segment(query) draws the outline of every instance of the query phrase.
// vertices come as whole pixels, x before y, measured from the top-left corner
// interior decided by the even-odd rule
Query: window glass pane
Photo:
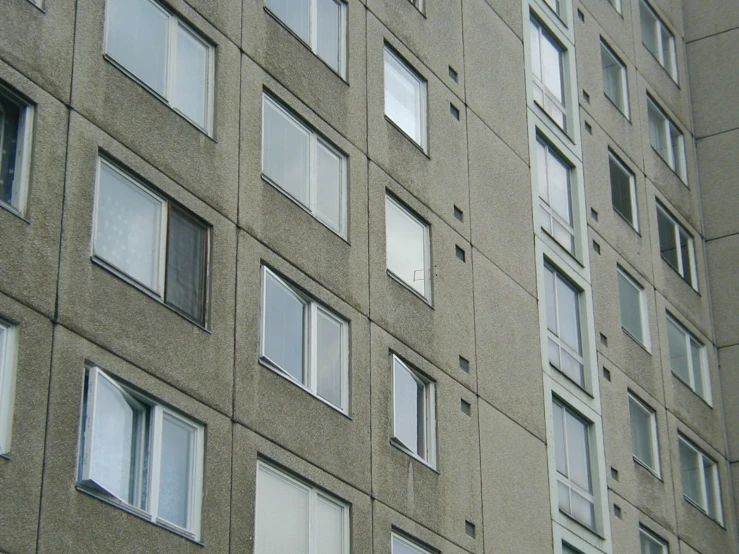
[[[421,457],[425,457],[424,436],[424,408],[423,404],[424,386],[417,381],[409,370],[396,359],[394,365],[394,415],[395,437],[406,447]]]
[[[263,103],[264,109],[262,168],[263,173],[272,181],[298,201],[308,208],[309,156],[309,133],[290,118],[270,101],[265,98]]]
[[[304,383],[304,303],[293,293],[266,271],[265,276],[266,299],[264,309],[264,330],[263,343],[264,355],[281,369],[289,374],[300,383]]]
[[[635,338],[643,342],[642,314],[641,301],[641,289],[637,288],[628,278],[618,271],[618,279],[621,319],[622,327],[627,331]]]
[[[572,221],[569,180],[569,167],[557,156],[549,151],[547,167],[548,171],[548,178],[550,194],[550,205],[565,222],[572,225]]]
[[[317,167],[316,202],[315,211],[318,218],[336,232],[341,232],[342,178],[342,159],[319,141],[317,145]]]
[[[403,541],[397,537],[394,536],[392,542],[392,554],[427,554],[426,552],[416,547],[405,541]]]
[[[547,319],[548,330],[558,336],[557,313],[555,287],[556,277],[554,271],[547,267],[545,267],[546,272],[545,277],[545,291],[546,297]]]
[[[173,104],[199,126],[205,127],[206,123],[208,68],[208,47],[179,24],[177,30],[177,45],[175,74],[176,79]]]
[[[701,475],[701,464],[700,455],[691,447],[686,444],[683,440],[679,440],[679,447],[681,467],[683,491],[684,495],[691,499],[699,505],[703,506],[702,496]]]
[[[703,467],[705,476],[706,488],[707,511],[710,516],[715,518],[719,517],[719,500],[717,495],[716,484],[717,477],[716,472],[716,464],[703,455]]]
[[[539,192],[539,196],[548,204],[550,205],[547,174],[548,176],[547,163],[547,147],[537,139],[536,153],[537,157],[537,177]]]
[[[386,230],[387,268],[422,295],[426,295],[426,257],[425,252],[426,228],[390,198],[386,198]]]
[[[650,135],[650,141],[652,146],[665,161],[670,164],[668,145],[668,141],[665,128],[665,118],[658,109],[650,102],[648,104],[648,116]]]
[[[19,184],[16,184],[16,176],[20,168],[16,168],[16,164],[21,128],[21,119],[23,108],[0,95],[0,201],[18,208],[18,194]]]
[[[694,389],[696,393],[702,397],[704,396],[704,377],[705,373],[702,361],[702,347],[700,346],[691,339],[690,344],[691,362],[694,379]]]
[[[317,327],[316,331],[317,339],[317,392],[319,396],[337,406],[342,407],[341,383],[342,377],[342,361],[343,357],[342,344],[343,328],[342,324],[319,309],[317,313]]]
[[[340,38],[341,16],[341,5],[335,0],[317,0],[317,54],[332,68],[338,73],[340,61]]]
[[[615,210],[630,223],[634,224],[634,215],[632,209],[632,201],[631,196],[632,192],[631,181],[631,176],[620,166],[621,165],[610,156],[609,161],[612,201]]]
[[[317,547],[316,554],[345,554],[344,541],[344,508],[341,506],[319,495],[316,502]]]
[[[675,223],[659,208],[657,209],[658,221],[658,231],[660,243],[660,249],[662,258],[677,271],[679,269],[678,260],[678,252],[675,235]]]
[[[161,221],[162,202],[104,163],[100,163],[100,169],[95,244],[95,254],[154,291],[159,291],[159,272]]]
[[[278,553],[309,554],[309,491],[298,483],[278,475],[274,471],[266,469],[260,465],[258,470],[256,500],[255,554],[274,554]]]
[[[640,17],[641,23],[642,41],[647,48],[657,57],[659,51],[657,31],[657,20],[649,8],[648,9],[642,1],[640,8]]]
[[[532,68],[534,76],[540,80],[542,79],[541,56],[541,48],[540,29],[539,25],[532,20],[530,23],[530,38],[531,42]]]
[[[565,423],[567,446],[569,479],[586,491],[591,492],[591,484],[589,468],[588,449],[587,425],[565,410]]]
[[[564,342],[578,353],[581,353],[578,306],[578,293],[568,284],[563,279],[558,277],[556,281],[557,290],[560,331],[559,336]]]
[[[288,27],[305,42],[309,44],[310,38],[310,0],[265,0],[265,5]]]
[[[567,513],[571,513],[570,490],[569,486],[564,483],[558,481],[557,485],[558,489],[558,503],[559,509]]]
[[[601,44],[601,55],[603,74],[604,91],[607,97],[613,101],[616,106],[623,110],[625,106],[623,94],[623,66],[608,49],[605,45]]]
[[[564,103],[563,90],[563,84],[561,62],[561,51],[546,34],[542,33],[541,38],[541,50],[542,80],[544,85],[547,89],[560,103]]]
[[[664,553],[662,544],[641,530],[640,533],[640,538],[641,554],[662,554]]]
[[[193,472],[193,462],[197,429],[181,420],[165,413],[162,420],[161,468],[160,473],[159,508],[159,517],[183,528],[188,528],[190,524],[189,512],[192,500],[191,496]]]
[[[690,377],[687,352],[686,337],[684,331],[668,318],[667,323],[668,338],[671,368],[673,372],[683,379],[686,383],[690,384]]]
[[[682,263],[682,272],[680,272],[681,276],[690,284],[692,284],[692,274],[690,265],[691,255],[691,250],[692,242],[689,236],[680,228],[678,233],[680,242],[680,256]]]
[[[674,80],[677,80],[677,75],[675,59],[675,43],[673,35],[663,26],[661,26],[662,36],[662,62],[665,68]]]
[[[394,54],[385,49],[384,58],[385,102],[385,114],[416,142],[422,145],[423,141],[421,125],[422,117],[422,96],[425,92],[423,85],[417,76],[410,71]]]
[[[149,0],[107,0],[107,52],[136,76],[162,96],[166,94],[166,66],[168,42],[168,30],[169,16]]]
[[[594,526],[594,507],[592,502],[574,490],[571,490],[570,494],[571,508],[571,515],[576,519],[588,527],[593,528]]]
[[[555,403],[553,405],[554,425],[555,439],[556,461],[557,471],[563,475],[567,476],[567,459],[564,426],[564,409],[559,405]]]
[[[631,397],[629,397],[629,405],[632,439],[632,444],[633,454],[642,462],[652,469],[656,469],[657,465],[654,459],[654,455],[652,431],[652,415]]]
[[[204,312],[206,249],[207,230],[200,224],[182,213],[178,209],[171,208],[169,220],[165,301],[201,323],[204,321]]]

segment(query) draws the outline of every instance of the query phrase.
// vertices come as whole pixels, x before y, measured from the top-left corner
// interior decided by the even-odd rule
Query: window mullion
[[[318,4],[317,0],[310,0],[310,8],[309,12],[311,21],[310,22],[310,43],[311,49],[315,52],[317,52],[318,48],[317,42],[318,38]]]
[[[309,491],[309,499],[308,508],[309,512],[308,517],[308,532],[309,536],[308,547],[309,554],[320,554],[317,550],[317,534],[316,529],[318,524],[317,519],[317,493],[315,489],[311,488]]]
[[[307,383],[304,384],[315,394],[317,394],[317,384],[318,380],[317,376],[318,368],[318,334],[317,330],[318,320],[318,309],[316,301],[308,303],[309,317],[309,324],[306,330],[308,334],[308,340],[310,356],[310,366],[306,374]]]
[[[157,405],[152,408],[152,415],[150,445],[148,452],[149,476],[149,483],[148,492],[149,502],[148,511],[155,520],[158,516],[161,463],[162,429],[163,408]]]
[[[318,140],[315,132],[309,130],[309,156],[308,161],[309,167],[307,188],[308,186],[308,192],[309,206],[311,213],[315,214],[317,209],[318,201]]]
[[[171,105],[173,101],[176,78],[176,56],[178,23],[177,19],[168,13],[168,29],[169,35],[168,39],[165,69],[166,74],[165,81],[165,93],[167,102]]]

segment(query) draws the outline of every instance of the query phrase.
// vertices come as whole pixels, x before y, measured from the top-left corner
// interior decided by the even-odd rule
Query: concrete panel
[[[274,441],[307,460],[314,463],[358,488],[370,492],[370,409],[369,356],[369,323],[367,319],[296,268],[242,232],[239,241],[239,264],[238,275],[235,418],[251,429]],[[266,265],[324,305],[350,321],[349,354],[350,407],[349,417],[326,404],[287,378],[259,363],[261,297],[261,265]]]
[[[524,160],[528,160],[528,133],[526,123],[526,100],[524,62],[524,52],[521,34],[514,33],[504,20],[482,0],[465,0],[463,7],[463,20],[465,24],[465,64],[474,70],[466,74],[467,99],[468,105],[486,124],[499,137]],[[522,10],[518,5],[519,19]]]
[[[708,273],[711,279],[710,283],[717,347],[726,346],[736,344],[739,340],[739,295],[739,280],[737,276],[739,272],[739,233],[706,243]]]
[[[158,168],[169,177],[233,221],[236,220],[237,193],[240,57],[237,47],[182,0],[171,1],[168,5],[215,45],[214,122],[212,137],[183,117],[103,55],[104,3],[94,0],[80,0],[75,52],[73,104],[76,110]]]
[[[64,192],[65,167],[68,121],[68,112],[64,105],[0,60],[0,80],[8,85],[16,93],[25,97],[34,108],[32,142],[26,211],[23,218],[16,212],[0,208],[0,288],[4,292],[50,317],[54,316],[61,230],[61,217]],[[5,2],[0,10],[8,9]]]
[[[722,0],[704,0],[699,3],[687,1],[683,2],[686,31],[685,37],[688,42],[728,31],[739,27],[739,4]]]
[[[244,52],[274,78],[299,98],[317,114],[363,152],[367,153],[367,117],[366,22],[367,16],[365,7],[357,1],[349,1],[347,13],[347,69],[346,80],[339,76],[319,58],[300,40],[265,9],[263,2],[243,1],[243,40],[242,45]]]
[[[24,1],[5,1],[0,4],[0,58],[24,74],[31,80],[61,101],[66,102],[70,101],[72,65],[75,31],[76,2],[66,2],[46,1],[43,11],[30,2]]]
[[[728,460],[733,463],[739,462],[739,428],[731,422],[739,422],[739,397],[736,393],[739,388],[739,345],[722,348],[718,350],[719,371],[721,387],[723,408],[728,445]],[[739,489],[734,488],[739,494]]]
[[[736,216],[736,208],[739,204],[739,187],[735,187],[736,169],[736,164],[726,162],[734,159],[735,154],[739,149],[739,129],[699,140],[696,142],[698,163],[700,178],[700,188],[705,236],[707,240],[732,234],[739,233],[739,220]]]
[[[367,161],[365,156],[352,144],[246,57],[243,61],[241,175],[240,182],[239,225],[279,254],[286,257],[348,303],[365,314],[369,313],[369,293],[367,285],[368,263]],[[263,90],[267,90],[301,117],[348,156],[347,238],[343,239],[325,226],[305,209],[262,178],[261,156],[262,146],[262,104]]]
[[[505,552],[552,553],[552,534],[549,495],[545,493],[549,488],[546,447],[544,443],[481,399],[479,403],[481,461],[483,480],[483,510],[485,518],[486,552]]]
[[[471,250],[467,242],[374,164],[370,164],[369,176],[370,184],[369,214],[370,218],[370,314],[373,321],[471,389],[475,388],[475,362]],[[430,225],[430,253],[433,274],[431,278],[432,298],[431,305],[398,280],[388,275],[386,260],[386,237],[385,204],[387,190]],[[460,369],[460,355],[469,361],[470,371],[466,373]],[[456,253],[457,246],[465,251],[466,262],[460,260]]]
[[[16,325],[17,348],[15,392],[10,451],[5,458],[0,457],[0,546],[0,551],[23,554],[35,552],[39,516],[46,433],[46,419],[53,330],[49,320],[0,293],[0,317]]]
[[[398,340],[372,323],[371,329],[372,349],[372,493],[378,501],[404,514],[412,520],[422,522],[425,527],[472,552],[482,553],[482,523],[479,458],[478,410],[475,396],[459,383]],[[393,443],[393,375],[390,353],[395,353],[435,382],[436,440],[437,469],[432,468],[408,454]],[[471,538],[465,531],[465,519],[476,526],[476,539]],[[461,399],[471,404],[471,415],[466,415],[461,409]]]
[[[232,424],[229,419],[129,363],[62,327],[57,327],[54,345],[52,378],[49,402],[48,435],[39,541],[38,553],[77,552],[115,553],[130,552],[227,553],[229,546],[229,502],[231,487]],[[202,519],[202,546],[179,535],[79,490],[76,486],[78,465],[79,437],[85,368],[85,362],[90,362],[206,425]]]
[[[532,295],[536,294],[531,198],[530,173],[528,165],[503,143],[472,111],[468,110],[469,171],[470,179],[470,221],[472,241],[475,247]]]
[[[241,43],[241,27],[242,5],[241,1],[235,2],[231,0],[185,0],[186,4],[192,7],[195,11],[217,29],[238,47]]]
[[[70,131],[70,150],[64,221],[64,240],[61,256],[59,298],[59,319],[65,325],[144,368],[206,403],[226,413],[231,413],[232,402],[234,315],[234,291],[236,279],[236,232],[233,224],[84,119],[73,113]],[[184,318],[164,304],[91,259],[91,244],[97,157],[101,150],[123,167],[212,225],[208,298],[210,309],[208,331]]]

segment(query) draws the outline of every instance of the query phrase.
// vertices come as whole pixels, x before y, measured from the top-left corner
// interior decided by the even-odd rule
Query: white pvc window
[[[632,450],[634,459],[652,471],[658,478],[661,474],[657,433],[656,412],[635,396],[629,392],[629,404]]]
[[[617,271],[622,328],[632,337],[648,349],[650,348],[650,338],[646,296],[644,289],[635,280],[619,267]]]
[[[11,448],[12,425],[14,406],[16,374],[16,358],[17,354],[16,327],[0,319],[0,454],[7,454]]]
[[[175,109],[207,133],[212,131],[212,114],[214,71],[214,48],[182,21],[153,0],[107,0],[105,52],[109,56]]]
[[[690,285],[697,291],[698,287],[694,240],[691,234],[670,214],[662,206],[657,204],[658,231],[661,257],[666,262]]]
[[[346,20],[347,4],[341,0],[265,0],[265,7],[300,39],[320,58],[338,74],[344,77],[346,73]]]
[[[416,543],[401,536],[394,533],[392,533],[392,547],[391,554],[431,554],[429,551],[423,548]]]
[[[652,99],[648,96],[648,117],[651,146],[684,183],[687,183],[687,171],[684,135],[665,113]]]
[[[538,20],[531,18],[530,23],[530,33],[533,79],[533,99],[554,121],[563,130],[567,130],[567,111],[566,102],[564,60],[565,52],[552,36]]]
[[[435,468],[436,459],[435,388],[434,383],[401,360],[394,354],[392,358],[393,372],[393,399],[394,413],[393,437],[406,451]]]
[[[263,100],[262,147],[262,173],[265,178],[297,202],[324,224],[342,237],[346,237],[347,187],[347,157],[311,128],[302,123],[293,113],[265,94]]]
[[[642,527],[640,527],[640,554],[669,554],[668,545],[661,539],[649,531]]]
[[[414,215],[391,196],[386,195],[386,259],[388,271],[407,285],[413,290],[430,302],[431,298],[431,274],[429,226]]]
[[[257,466],[254,551],[257,554],[349,554],[351,550],[350,543],[349,504],[301,480],[295,478],[259,460]]]
[[[627,82],[627,75],[626,66],[614,52],[601,40],[601,55],[604,93],[627,118],[629,114],[628,89]]]
[[[427,126],[426,122],[427,102],[427,82],[391,49],[386,45],[384,49],[384,105],[385,115],[397,125],[402,131],[425,151],[427,147]]]
[[[712,401],[711,388],[708,367],[707,352],[705,346],[701,343],[684,327],[668,314],[667,317],[667,330],[671,371],[692,390],[710,405]]]
[[[691,442],[682,436],[678,435],[683,492],[685,499],[692,503],[713,519],[723,525],[723,519],[720,482],[717,463]]]
[[[634,174],[613,153],[609,151],[609,167],[612,198],[612,203],[615,211],[637,231],[639,230],[636,192],[636,186]]]
[[[581,387],[585,388],[584,364],[581,331],[580,304],[581,292],[557,270],[545,263],[545,285],[548,337],[548,355],[550,364]]]
[[[81,459],[79,480],[88,490],[155,522],[174,529],[195,540],[199,540],[203,481],[204,429],[202,425],[185,417],[153,399],[130,389],[96,367],[90,367],[87,374],[80,454]]]
[[[661,19],[656,14],[652,8],[643,0],[640,1],[640,14],[642,41],[645,46],[663,67],[674,81],[678,83],[678,77],[675,40],[674,36]]]
[[[0,85],[0,203],[10,206],[21,215],[25,214],[30,173],[31,143],[34,108]]]
[[[349,392],[348,322],[321,304],[315,301],[291,285],[267,268],[262,267],[262,308],[261,357],[269,366],[322,400],[344,412],[348,412]]]
[[[571,168],[558,153],[542,140],[537,138],[536,152],[537,158],[537,178],[540,198],[539,211],[542,228],[570,253],[575,256],[576,248],[571,181]]]

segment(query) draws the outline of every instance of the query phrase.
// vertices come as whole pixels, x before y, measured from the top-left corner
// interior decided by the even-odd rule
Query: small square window
[[[571,181],[571,168],[557,152],[547,143],[537,137],[536,155],[537,177],[540,198],[539,211],[542,228],[573,256],[576,252],[576,248]]]
[[[93,256],[131,279],[171,307],[203,326],[206,320],[207,265],[209,246],[209,228],[190,213],[155,193],[106,160],[99,158],[93,238]]]
[[[667,319],[667,331],[671,371],[700,397],[710,405],[712,401],[711,388],[708,367],[706,347],[701,343],[683,326],[668,314]]]
[[[567,130],[567,108],[565,88],[565,76],[564,65],[565,51],[537,19],[533,18],[530,21],[530,33],[533,79],[533,99],[556,124],[565,131]]]
[[[395,533],[392,533],[392,549],[391,554],[431,554],[427,549],[423,548],[418,544]]]
[[[690,285],[697,291],[698,290],[697,273],[695,261],[695,249],[693,236],[670,214],[659,204],[657,204],[658,231],[661,257],[666,262]]]
[[[632,450],[634,459],[652,471],[656,476],[660,478],[660,464],[657,433],[656,414],[650,407],[631,393],[629,393],[629,404]]]
[[[396,200],[390,196],[386,194],[386,258],[388,271],[429,302],[431,301],[431,275],[429,226],[409,211]]]
[[[348,344],[349,322],[295,288],[264,266],[262,270],[263,289],[262,308],[261,359],[270,366],[314,395],[343,412],[348,413],[349,395]]]
[[[384,49],[384,89],[385,115],[399,127],[402,131],[425,151],[427,146],[427,126],[426,122],[427,100],[427,82],[391,49],[386,45]]]
[[[667,543],[649,531],[642,527],[640,527],[640,554],[669,554],[669,549]]]
[[[0,86],[0,202],[10,207],[23,216],[25,212],[30,170],[30,160],[31,140],[33,121],[33,107],[8,90]]]
[[[16,337],[16,327],[0,319],[0,455],[10,452],[15,391],[16,371],[16,354],[17,350]]]
[[[177,17],[153,0],[107,0],[105,53],[172,107],[206,132],[210,132],[212,127],[213,67],[214,48]]]
[[[643,288],[631,277],[619,267],[617,270],[620,306],[622,328],[632,337],[648,349],[650,348],[650,340],[649,325],[647,313],[646,296]]]
[[[636,230],[639,231],[636,193],[636,185],[634,175],[619,158],[609,151],[609,166],[612,197],[612,203],[615,211]]]
[[[87,375],[81,436],[79,481],[86,489],[111,501],[126,507],[140,516],[174,529],[194,540],[199,540],[201,512],[204,446],[204,430],[203,426],[153,399],[125,386],[96,367],[89,367]]]
[[[684,135],[665,113],[652,99],[648,96],[648,119],[651,145],[668,166],[678,175],[683,182],[687,184],[687,172],[685,146]]]
[[[689,440],[680,435],[678,435],[683,494],[686,499],[719,523],[723,525],[723,519],[720,481],[717,463]]]
[[[641,0],[640,5],[640,16],[642,41],[644,45],[657,60],[662,67],[666,70],[676,84],[678,81],[678,73],[677,68],[675,39],[673,34],[645,1]]]
[[[351,553],[350,536],[350,506],[345,502],[321,489],[287,474],[260,460],[257,465],[254,550],[255,554],[347,554]]]
[[[627,75],[626,66],[614,52],[601,40],[601,58],[602,64],[604,93],[627,118],[629,115],[628,88],[627,83]]]
[[[401,360],[396,355],[392,355],[393,375],[393,385],[394,425],[393,437],[407,452],[431,466],[435,467],[436,462],[435,389],[434,383]]]

